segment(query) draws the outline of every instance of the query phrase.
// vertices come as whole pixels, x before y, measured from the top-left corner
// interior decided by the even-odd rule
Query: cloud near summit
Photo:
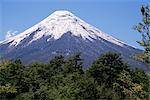
[[[7,39],[14,36],[18,33],[18,31],[14,31],[11,30],[7,31],[7,32],[5,36],[5,39]]]

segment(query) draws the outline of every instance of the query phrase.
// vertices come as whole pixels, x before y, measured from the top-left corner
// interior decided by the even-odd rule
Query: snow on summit
[[[46,18],[37,24],[23,32],[15,36],[3,41],[2,44],[10,43],[10,46],[17,46],[21,41],[25,39],[31,35],[34,35],[32,39],[29,43],[29,44],[43,37],[44,36],[48,36],[51,38],[47,39],[47,42],[52,38],[56,40],[60,38],[61,38],[62,35],[68,32],[71,32],[73,36],[76,36],[81,38],[85,40],[94,41],[95,39],[99,39],[101,38],[106,40],[110,42],[120,46],[124,46],[125,43],[121,42],[123,41],[118,40],[107,34],[102,32],[96,28],[90,25],[79,18],[75,16],[75,15],[68,11],[62,10],[58,10],[60,11],[56,11]]]

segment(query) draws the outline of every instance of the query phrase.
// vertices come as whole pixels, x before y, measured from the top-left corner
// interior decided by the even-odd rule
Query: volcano
[[[85,65],[89,65],[101,54],[107,52],[115,52],[120,53],[123,59],[128,62],[130,66],[141,68],[145,70],[149,70],[147,65],[141,62],[135,60],[131,57],[134,55],[142,52],[142,51],[131,46],[105,33],[85,22],[78,17],[75,16],[75,15],[68,11],[60,10],[61,11],[56,11],[43,20],[32,27],[17,35],[13,37],[11,37],[1,42],[0,43],[0,55],[1,55],[3,59],[20,59],[24,62],[22,63],[28,64],[33,62],[38,61],[45,63],[46,63],[52,58],[57,55],[61,54],[65,56],[65,57],[69,57],[69,56],[79,52],[81,53],[81,58],[84,59]]]

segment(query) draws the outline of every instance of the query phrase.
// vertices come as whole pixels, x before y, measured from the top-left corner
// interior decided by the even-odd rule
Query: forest
[[[119,99],[128,100],[148,100],[150,92],[148,86],[149,88],[149,82],[150,76],[145,72],[141,69],[133,69],[122,59],[120,55],[116,53],[109,52],[99,56],[88,69],[83,69],[83,59],[81,59],[80,54],[76,54],[66,59],[61,55],[59,55],[50,60],[47,64],[37,62],[27,65],[22,64],[21,60],[9,61],[2,61],[0,64],[0,100],[32,100],[34,99],[39,100],[68,100],[66,99],[73,100],[79,99],[84,100],[93,100],[97,99],[104,100],[121,100]]]

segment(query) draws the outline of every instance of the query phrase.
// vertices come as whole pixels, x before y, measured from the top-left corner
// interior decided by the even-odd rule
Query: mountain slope
[[[141,51],[135,48],[130,46],[123,42],[107,34],[102,32],[94,27],[88,24],[68,11],[56,11],[45,19],[32,27],[21,33],[0,43],[0,52],[3,57],[3,58],[10,59],[14,59],[18,58],[22,59],[24,63],[30,63],[34,61],[38,61],[47,62],[49,59],[58,54],[63,54],[66,56],[68,56],[78,52],[82,52],[82,58],[85,59],[86,64],[91,64],[92,61],[102,53],[109,51],[117,52],[122,54],[123,58],[129,62],[132,65],[136,67],[141,67],[145,70],[148,70],[148,66],[140,62],[138,62],[132,59],[131,56],[137,53],[140,53]]]

